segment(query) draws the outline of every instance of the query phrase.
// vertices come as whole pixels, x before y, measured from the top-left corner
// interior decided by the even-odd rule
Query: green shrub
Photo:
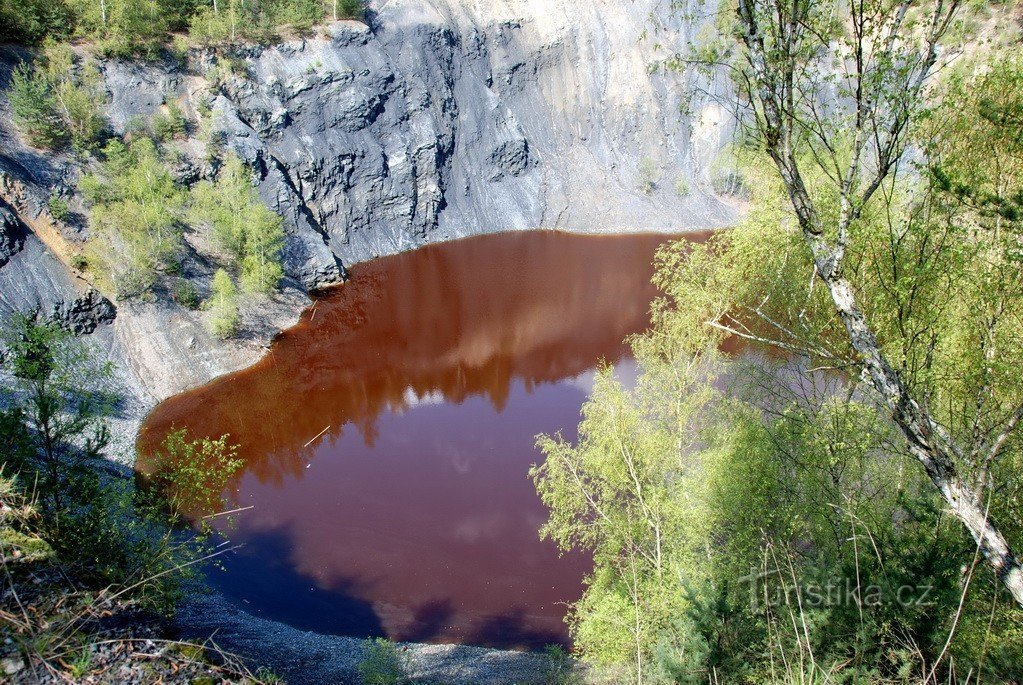
[[[364,19],[366,9],[364,0],[331,0],[329,4],[333,20],[344,19],[355,19],[360,20]]]
[[[93,3],[83,3],[80,27],[82,32],[95,42],[100,52],[108,56],[125,58],[134,57],[156,58],[166,39],[171,16],[170,7],[172,3],[150,0],[118,0],[118,2]]]
[[[405,659],[397,646],[392,642],[383,638],[375,638],[364,641],[364,648],[363,657],[359,663],[357,668],[361,681],[365,685],[401,685],[408,682]]]
[[[0,465],[3,475],[9,477],[17,474],[23,471],[33,453],[32,444],[32,437],[27,428],[25,414],[21,407],[16,406],[0,410]]]
[[[56,149],[70,143],[77,152],[91,150],[101,138],[106,125],[102,110],[105,98],[99,73],[93,63],[76,64],[77,59],[70,47],[50,42],[46,44],[34,66],[22,64],[15,69],[8,95],[12,109],[14,122],[33,146]]]
[[[224,435],[215,440],[204,438],[189,440],[187,429],[176,429],[167,434],[156,457],[158,467],[151,477],[153,485],[159,490],[173,516],[194,519],[220,512],[222,501],[222,494],[228,483],[245,463],[237,457],[237,446],[228,443],[228,436]]]
[[[645,194],[651,194],[657,187],[657,179],[658,170],[655,162],[649,158],[643,158],[640,162],[638,172],[638,185],[640,190]]]
[[[207,300],[206,305],[210,312],[210,326],[213,333],[221,338],[229,338],[237,333],[240,323],[237,288],[228,273],[220,268],[216,273],[213,280],[211,297]]]
[[[70,217],[70,208],[66,199],[55,193],[51,193],[47,205],[50,213],[53,218],[60,222],[66,222]]]
[[[105,158],[97,174],[82,177],[78,185],[90,206],[90,261],[98,270],[98,275],[122,297],[131,297],[145,294],[151,289],[159,273],[175,264],[182,244],[182,224],[186,195],[176,182],[153,142],[147,138],[138,138],[126,146],[117,139],[108,143],[103,152]]]
[[[52,149],[59,147],[66,141],[68,135],[63,121],[57,113],[57,109],[51,86],[47,78],[28,65],[23,63],[14,70],[8,97],[12,110],[14,123],[33,146]]]
[[[543,652],[544,660],[541,677],[544,685],[581,685],[583,681],[580,672],[576,670],[574,662],[562,646],[557,644],[545,645]]]
[[[233,265],[240,267],[242,284],[248,292],[268,293],[276,289],[283,275],[281,263],[284,235],[281,217],[271,211],[263,204],[251,182],[251,172],[237,155],[230,154],[216,181],[200,183],[193,189],[191,215],[193,222],[209,226],[213,241],[232,261]]]
[[[178,280],[175,286],[173,297],[176,302],[185,307],[192,310],[198,309],[200,305],[200,299],[198,291],[193,283],[183,278]]]
[[[162,142],[166,142],[172,139],[183,137],[186,131],[186,121],[183,113],[180,107],[173,99],[166,104],[166,111],[161,112],[154,116],[152,122],[152,130],[155,137]]]

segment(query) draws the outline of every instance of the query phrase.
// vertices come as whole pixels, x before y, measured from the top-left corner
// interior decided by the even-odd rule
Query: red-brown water
[[[438,245],[356,266],[351,281],[319,299],[257,365],[161,403],[146,421],[139,441],[142,453],[149,453],[171,427],[187,427],[195,436],[230,434],[246,464],[226,495],[232,506],[250,506],[224,534],[244,547],[221,558],[225,569],[209,571],[211,583],[251,613],[314,631],[357,636],[383,635],[399,640],[469,643],[501,647],[534,647],[567,640],[566,603],[579,599],[591,560],[577,552],[560,556],[555,545],[537,536],[547,513],[526,473],[543,456],[533,447],[536,434],[558,432],[572,440],[594,368],[603,358],[628,375],[631,366],[624,338],[648,326],[653,255],[663,235],[575,236],[546,231],[480,237]]]

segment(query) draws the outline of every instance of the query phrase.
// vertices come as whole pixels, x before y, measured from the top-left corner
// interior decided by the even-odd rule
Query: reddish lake
[[[591,562],[582,554],[559,555],[556,545],[537,536],[547,513],[526,473],[543,456],[533,447],[536,434],[560,431],[572,440],[594,368],[602,358],[617,365],[623,376],[632,371],[624,338],[647,327],[653,256],[664,235],[586,236],[524,231],[445,243],[355,266],[351,281],[320,298],[257,365],[161,403],[145,423],[139,443],[144,452],[173,426],[189,428],[195,435],[231,435],[247,465],[225,495],[233,506],[251,506],[225,534],[243,548],[222,557],[224,569],[208,571],[211,583],[248,612],[310,630],[354,636],[384,635],[397,640],[468,643],[502,647],[534,647],[567,640],[565,603],[578,599]]]

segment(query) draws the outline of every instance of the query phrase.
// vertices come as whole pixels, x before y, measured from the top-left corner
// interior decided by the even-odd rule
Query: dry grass
[[[110,587],[98,591],[81,588],[61,567],[47,543],[36,533],[38,518],[33,502],[20,493],[11,479],[0,477],[0,681],[14,683],[279,683],[271,674],[251,672],[238,658],[218,648],[212,641],[201,644],[173,640],[168,622],[124,598],[123,588]]]

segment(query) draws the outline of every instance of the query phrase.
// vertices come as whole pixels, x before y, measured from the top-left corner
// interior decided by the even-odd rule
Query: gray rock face
[[[56,321],[75,334],[90,334],[101,324],[110,323],[114,321],[117,312],[111,301],[94,289],[90,288],[81,296],[69,301],[59,301],[54,303],[49,314],[50,318]]]
[[[286,273],[311,290],[343,280],[344,266],[435,241],[504,230],[550,228],[580,231],[681,230],[725,225],[735,219],[735,210],[712,191],[710,166],[732,128],[715,103],[728,95],[723,79],[651,69],[675,45],[692,39],[704,27],[672,9],[673,0],[565,0],[529,3],[511,0],[482,4],[459,0],[392,0],[373,3],[372,23],[335,22],[316,37],[238,53],[247,73],[222,78],[211,99],[207,80],[158,67],[108,63],[104,70],[111,96],[112,124],[120,131],[133,116],[149,114],[167,98],[178,98],[193,112],[202,100],[213,106],[216,133],[257,170],[259,190],[266,203],[287,219]],[[654,168],[656,183],[642,182]],[[680,180],[691,192],[679,195]]]
[[[371,27],[348,21],[330,26],[326,37],[269,48],[249,56],[249,77],[229,80],[215,104],[227,142],[261,170],[260,192],[307,238],[288,255],[290,272],[308,285],[333,277],[332,263],[313,235],[341,262],[349,264],[438,240],[509,229],[560,228],[571,230],[677,230],[726,224],[735,216],[730,207],[713,196],[705,179],[716,144],[701,155],[696,143],[698,121],[678,114],[683,101],[700,110],[721,90],[714,81],[649,74],[648,65],[657,59],[656,41],[682,40],[700,28],[684,24],[665,1],[624,2],[571,0],[555,3],[489,3],[485,9],[460,0],[408,0],[380,3]],[[688,198],[677,197],[674,178],[656,198],[643,194],[636,174],[645,159],[666,176],[685,178],[697,191]],[[651,27],[661,30],[657,40],[642,37]]]
[[[22,223],[10,207],[0,199],[0,267],[7,263],[13,255],[21,251],[27,232]]]

